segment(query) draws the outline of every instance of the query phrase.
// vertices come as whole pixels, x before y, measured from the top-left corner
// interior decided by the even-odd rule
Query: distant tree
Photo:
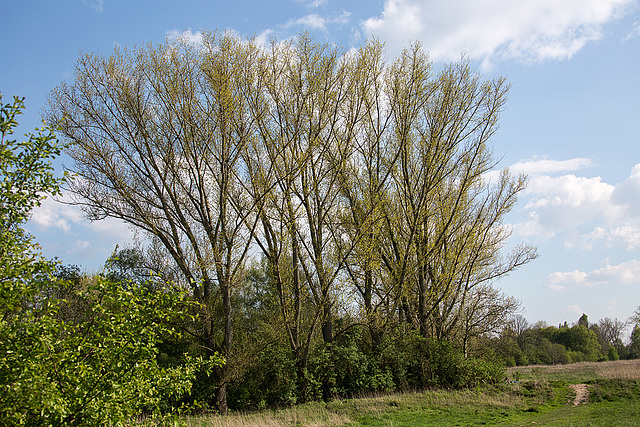
[[[134,247],[120,248],[116,247],[115,251],[110,256],[106,261],[104,267],[105,275],[109,280],[125,284],[129,283],[138,284],[148,283],[155,279],[161,280],[154,270],[147,265],[144,252],[139,248]]]
[[[631,334],[629,348],[628,352],[630,358],[636,358],[634,359],[640,358],[640,325],[636,324],[633,329]]]
[[[520,314],[517,314],[512,316],[508,322],[508,327],[512,330],[516,337],[517,342],[522,349],[523,346],[522,339],[524,332],[530,328],[530,324],[524,316]]]
[[[627,323],[616,318],[612,319],[606,317],[598,321],[599,332],[606,343],[616,349],[618,353],[622,350],[622,339],[621,341],[622,334],[627,325]]]
[[[584,312],[578,321],[578,325],[581,325],[587,328],[589,327],[588,317]]]
[[[636,325],[640,325],[640,306],[639,306],[628,320],[627,323],[630,324]]]

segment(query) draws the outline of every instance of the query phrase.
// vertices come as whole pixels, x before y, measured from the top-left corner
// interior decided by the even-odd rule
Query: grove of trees
[[[85,54],[77,62],[73,80],[55,87],[45,114],[47,125],[22,143],[10,139],[24,105],[20,97],[1,107],[0,124],[0,425],[121,425],[193,411],[279,407],[317,399],[438,387],[466,387],[503,380],[503,366],[640,358],[640,308],[627,322],[606,318],[592,325],[585,314],[573,325],[529,324],[519,312],[521,304],[496,288],[496,281],[538,256],[533,246],[507,244],[509,231],[502,222],[527,182],[505,170],[491,175],[496,164],[489,145],[508,95],[504,78],[482,79],[464,58],[437,70],[417,44],[389,62],[381,43],[373,39],[353,51],[316,43],[306,35],[265,46],[229,34],[209,33],[196,46],[183,39],[129,50],[118,48],[109,56]],[[109,217],[123,220],[137,230],[139,242],[115,249],[98,273],[82,273],[80,268],[45,259],[23,225],[45,196],[68,191],[92,221]],[[56,177],[51,161],[64,152],[73,160],[70,170]],[[623,330],[633,324],[630,343],[623,343]]]
[[[436,70],[419,44],[411,46],[389,62],[382,44],[374,39],[351,51],[315,42],[306,35],[266,46],[225,33],[209,33],[197,46],[183,39],[134,49],[116,48],[112,55],[84,54],[78,59],[73,79],[54,88],[45,114],[46,126],[23,143],[10,139],[24,105],[20,97],[2,107],[0,157],[0,418],[10,425],[118,425],[177,411],[247,409],[283,406],[316,399],[437,387],[465,387],[503,379],[500,361],[562,363],[561,349],[572,360],[593,358],[609,343],[620,354],[618,322],[602,321],[596,334],[589,325],[543,331],[528,339],[530,328],[521,321],[510,322],[520,303],[495,287],[496,281],[538,256],[533,246],[507,246],[509,231],[502,222],[527,182],[505,170],[491,175],[496,163],[489,144],[507,97],[508,85],[503,78],[481,79],[465,58]],[[137,231],[139,244],[117,248],[96,274],[43,258],[23,226],[41,199],[67,190],[92,221],[110,217],[125,221]],[[74,162],[67,174],[57,178],[51,162],[64,151]],[[534,359],[524,348],[533,340],[558,359]]]
[[[408,339],[425,352],[409,363],[427,364],[429,345],[447,345],[466,356],[474,338],[498,330],[519,304],[493,287],[495,281],[536,257],[535,248],[521,244],[506,255],[503,250],[510,232],[501,224],[527,183],[524,176],[513,177],[505,169],[493,183],[484,179],[495,165],[489,144],[506,100],[508,86],[503,78],[481,80],[465,59],[436,70],[418,44],[410,47],[388,64],[381,42],[371,41],[351,51],[316,43],[304,34],[289,42],[273,42],[267,47],[232,35],[211,33],[197,46],[181,40],[129,50],[118,48],[108,57],[86,53],[77,62],[73,82],[60,84],[51,95],[45,120],[59,131],[74,162],[68,188],[91,219],[110,217],[124,220],[141,232],[148,249],[142,256],[164,281],[187,291],[202,308],[195,333],[207,358],[219,353],[227,362],[214,370],[215,405],[222,414],[227,411],[229,387],[235,387],[276,348],[293,390],[270,405],[332,396],[339,381],[324,370],[346,351],[353,357],[370,357],[372,383],[360,387],[390,389],[429,384],[425,368],[411,380],[381,360],[386,354],[408,350]]]

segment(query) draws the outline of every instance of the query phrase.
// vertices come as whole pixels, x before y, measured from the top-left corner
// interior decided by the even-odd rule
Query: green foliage
[[[163,398],[177,398],[189,391],[194,374],[204,363],[200,360],[189,360],[179,367],[166,369],[159,366],[157,359],[157,343],[162,335],[179,333],[170,325],[186,315],[188,307],[181,294],[150,292],[140,287],[126,290],[117,284],[99,277],[76,294],[87,309],[81,322],[67,323],[57,320],[55,300],[43,310],[30,310],[22,315],[19,327],[6,327],[2,329],[1,347],[6,350],[2,362],[2,395],[0,405],[6,417],[14,424],[37,425],[101,425],[124,422],[144,410],[154,412]],[[214,360],[209,362],[215,364],[220,361]]]
[[[631,334],[631,341],[629,345],[629,358],[640,358],[640,324],[635,324]]]
[[[48,194],[58,194],[60,184],[64,181],[54,176],[51,160],[60,154],[61,148],[50,129],[46,127],[36,135],[29,134],[27,141],[21,142],[9,139],[18,123],[16,118],[24,108],[24,100],[15,96],[12,104],[2,104],[2,95],[0,94],[0,293],[0,318],[4,322],[11,321],[26,302],[32,300],[38,291],[31,283],[36,279],[40,280],[50,273],[52,265],[38,256],[31,238],[23,231],[22,224],[28,219],[30,211]]]
[[[323,351],[325,355],[324,366],[320,366],[318,371],[330,373],[329,380],[332,385],[332,394],[343,397],[350,397],[374,393],[394,391],[395,386],[391,372],[387,367],[380,363],[379,355],[369,350],[370,346],[365,337],[366,332],[363,328],[353,327],[333,342],[330,348],[323,346]]]
[[[619,360],[620,358],[616,348],[612,346],[612,347],[609,348],[608,353],[608,360],[613,361]]]
[[[297,389],[297,382],[298,372],[295,361],[288,347],[282,343],[275,342],[260,352],[255,361],[243,376],[241,381],[231,384],[228,391],[228,402],[230,407],[241,409],[263,409],[267,407],[279,407],[290,406],[304,399],[304,396],[300,396]]]
[[[481,359],[465,358],[462,352],[450,343],[442,340],[424,338],[415,331],[409,331],[387,342],[382,352],[382,365],[392,373],[397,390],[420,389],[434,387],[459,388],[474,386],[480,383],[495,383],[503,378],[502,368],[499,364]]]
[[[15,238],[24,238],[24,233],[18,226],[26,221],[31,210],[40,204],[46,193],[51,194],[59,194],[59,186],[63,180],[54,176],[51,160],[60,155],[63,146],[59,144],[50,128],[46,127],[38,131],[38,135],[28,134],[28,141],[19,142],[8,138],[14,133],[13,129],[18,123],[16,117],[21,114],[24,107],[24,98],[14,97],[13,104],[2,104],[2,95],[0,94],[0,222],[2,241],[6,243],[15,242]]]
[[[183,365],[175,368],[161,368],[157,362],[157,345],[161,337],[180,334],[173,324],[188,315],[190,308],[183,294],[154,292],[140,286],[127,289],[100,276],[83,284],[74,269],[62,269],[38,255],[35,244],[20,226],[27,220],[30,210],[39,204],[45,193],[56,194],[63,179],[55,178],[51,161],[61,150],[52,132],[29,136],[28,141],[20,143],[6,138],[17,124],[16,117],[24,106],[22,99],[14,98],[14,104],[2,105],[0,119],[2,138],[0,146],[0,166],[2,174],[0,186],[0,363],[0,420],[6,425],[52,426],[59,425],[119,425],[144,412],[153,412],[162,398],[179,396],[189,391],[192,377],[197,369],[209,369],[222,363],[221,359],[201,360],[186,360]]]
[[[502,360],[505,366],[535,364],[563,364],[590,361],[607,360],[610,344],[603,347],[597,335],[597,327],[588,328],[582,323],[569,328],[566,324],[558,328],[553,326],[538,325],[521,331],[517,337],[512,336],[513,331],[506,329],[500,337],[492,340],[488,344],[495,349],[496,353]],[[620,342],[616,350],[624,347]],[[580,318],[585,322],[586,314]]]

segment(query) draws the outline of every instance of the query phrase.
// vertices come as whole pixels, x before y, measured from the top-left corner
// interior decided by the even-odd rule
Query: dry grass
[[[520,367],[507,368],[506,373],[509,377],[513,377],[514,373],[519,372],[522,379],[560,379],[570,382],[580,382],[597,379],[617,379],[640,380],[640,359],[635,360],[627,360],[600,362],[583,362],[566,365],[536,365]]]
[[[325,410],[324,404],[314,403],[278,410],[247,414],[232,414],[224,417],[215,415],[193,417],[189,417],[185,420],[188,427],[231,427],[244,426],[267,427],[296,426],[305,426],[312,427],[344,425],[352,420],[347,415]]]
[[[189,427],[226,427],[249,426],[271,427],[290,426],[334,426],[354,423],[360,416],[368,416],[376,419],[384,417],[396,411],[418,410],[425,412],[450,409],[461,410],[472,410],[479,407],[501,409],[512,408],[523,405],[522,398],[511,393],[497,392],[488,394],[477,389],[456,391],[438,390],[410,393],[374,396],[355,399],[335,400],[329,403],[314,402],[286,409],[249,414],[234,414],[224,417],[213,415],[208,416],[190,417],[185,420]]]

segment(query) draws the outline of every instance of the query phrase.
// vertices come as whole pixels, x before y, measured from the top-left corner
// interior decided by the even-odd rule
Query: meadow
[[[362,397],[348,400],[335,399],[329,403],[315,402],[277,410],[253,413],[235,413],[225,417],[213,416],[196,416],[183,419],[189,427],[278,426],[471,426],[479,425],[524,426],[552,425],[557,426],[634,426],[640,424],[640,360],[563,365],[515,367],[505,370],[505,381],[495,385],[479,385],[472,389],[460,390],[433,390],[411,393]],[[589,393],[582,399],[576,399],[580,389]]]

